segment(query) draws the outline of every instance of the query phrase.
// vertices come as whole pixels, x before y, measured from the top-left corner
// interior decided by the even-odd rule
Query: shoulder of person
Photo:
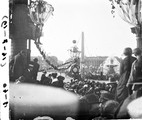
[[[122,63],[127,62],[130,58],[129,57],[125,57],[122,61]]]

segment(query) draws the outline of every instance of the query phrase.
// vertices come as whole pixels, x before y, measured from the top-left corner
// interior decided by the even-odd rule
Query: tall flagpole
[[[80,62],[81,66],[80,64],[81,73],[81,77],[84,78],[84,66],[83,68],[84,60],[84,32],[82,32],[82,36],[81,45],[81,61]]]

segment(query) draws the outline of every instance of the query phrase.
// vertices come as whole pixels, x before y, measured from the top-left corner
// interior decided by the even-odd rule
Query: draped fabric
[[[125,0],[120,0],[119,4],[115,1],[117,0],[113,0],[114,5],[116,8],[118,13],[122,19],[131,25],[135,26],[141,23],[142,19],[142,14],[141,16],[142,8],[141,10],[142,6],[142,0],[127,0],[123,1]]]

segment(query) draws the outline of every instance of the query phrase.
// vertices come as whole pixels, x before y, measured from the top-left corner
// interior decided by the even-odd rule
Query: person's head
[[[52,77],[55,78],[57,77],[57,73],[52,73]]]
[[[103,116],[109,119],[109,118],[113,118],[116,111],[119,105],[119,103],[117,101],[113,100],[110,100],[106,101],[103,105],[103,109],[102,116]]]
[[[128,47],[124,49],[123,54],[126,56],[131,56],[132,54],[132,49],[129,47]]]
[[[66,77],[60,76],[57,77],[58,81],[63,81],[65,78]]]
[[[26,54],[27,54],[25,50],[21,50],[20,53],[22,56],[26,56]]]
[[[37,63],[38,62],[38,58],[34,58],[34,60],[33,61]]]
[[[142,50],[140,48],[136,48],[133,50],[133,54],[136,56],[140,56],[142,52]]]

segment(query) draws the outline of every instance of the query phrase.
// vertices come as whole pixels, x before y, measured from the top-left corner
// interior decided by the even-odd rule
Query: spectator
[[[136,48],[136,50],[135,48],[133,52],[137,59],[136,59],[132,65],[131,73],[129,79],[127,86],[132,86],[133,84],[133,89],[135,92],[138,88],[142,87],[142,84],[136,85],[134,84],[137,82],[138,82],[142,83],[142,52],[140,48]],[[132,89],[131,90],[132,92]]]
[[[128,81],[131,69],[132,64],[136,59],[136,58],[132,56],[132,49],[128,47],[129,48],[125,48],[123,54],[126,56],[122,61],[120,65],[120,79],[119,79],[116,91],[116,100],[119,102],[123,101],[127,98],[128,94],[128,90],[126,86],[126,85]]]
[[[26,69],[26,62],[27,64],[26,57],[26,51],[22,51],[24,50],[20,51],[17,55],[14,56],[13,60],[13,64],[11,68],[11,73],[10,71],[11,75],[9,76],[12,76],[12,80],[10,81],[14,81],[13,82],[21,76],[23,76],[24,73]]]
[[[51,85],[52,81],[51,75],[50,73],[47,77],[45,73],[45,77],[43,74],[43,80],[40,82],[44,85],[48,85],[47,86]]]
[[[32,76],[32,70],[33,68],[29,66],[28,67],[25,71],[23,76],[25,77],[25,82],[28,83],[34,83],[36,81],[33,81]]]
[[[52,73],[52,82],[57,81],[57,73]]]
[[[52,81],[52,75],[50,73],[47,78],[48,78],[48,85],[51,85]]]
[[[33,65],[32,76],[33,81],[34,80],[37,80],[37,76],[40,65],[38,63],[38,59],[37,58],[33,58],[35,59],[29,63]]]
[[[64,88],[64,85],[63,80],[66,78],[62,76],[58,76],[57,79],[57,81],[55,81],[51,84],[55,87]]]
[[[45,83],[47,79],[46,74],[48,72],[44,71],[41,77],[40,83],[43,85],[45,85]]]

